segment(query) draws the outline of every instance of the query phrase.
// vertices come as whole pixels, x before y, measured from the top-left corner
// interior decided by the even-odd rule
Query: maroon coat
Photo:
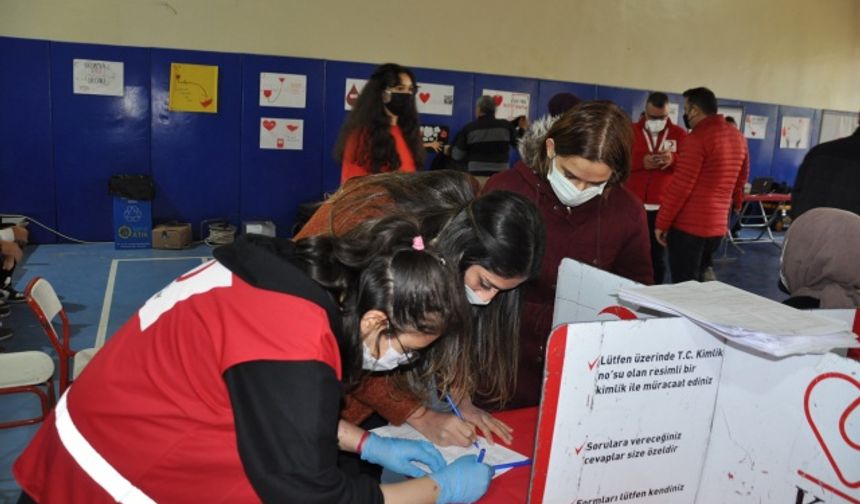
[[[674,228],[699,237],[720,237],[726,233],[730,205],[734,205],[739,211],[743,200],[743,187],[749,175],[749,155],[746,140],[738,130],[726,122],[722,115],[715,114],[701,120],[683,142],[673,176],[663,195],[662,204],[654,227],[665,231]]]
[[[566,257],[590,264],[621,276],[646,284],[653,283],[649,235],[645,211],[642,202],[628,190],[622,187],[607,189],[602,197],[595,198],[577,207],[567,207],[560,202],[547,181],[520,161],[511,169],[492,176],[482,191],[507,190],[521,194],[535,203],[541,214],[546,230],[547,241],[540,278],[529,284],[525,291],[520,344],[520,361],[516,396],[511,402],[512,407],[535,405],[539,402],[546,340],[550,334],[558,270],[561,260]]]

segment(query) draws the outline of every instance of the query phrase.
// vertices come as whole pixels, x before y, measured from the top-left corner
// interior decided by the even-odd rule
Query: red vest
[[[213,260],[188,273],[151,298],[110,340],[65,394],[69,416],[82,437],[122,477],[155,502],[256,502],[260,501],[246,476],[238,453],[233,413],[223,374],[231,365],[258,360],[317,360],[332,367],[340,380],[340,355],[324,309],[310,301],[290,295],[253,287]],[[58,412],[51,414],[12,469],[21,487],[39,502],[113,502],[119,499],[97,483],[101,473],[84,463],[66,439],[59,436]]]

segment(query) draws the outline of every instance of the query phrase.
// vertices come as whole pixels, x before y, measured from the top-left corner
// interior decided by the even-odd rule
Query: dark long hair
[[[469,326],[468,307],[462,295],[461,280],[455,268],[427,243],[423,251],[413,248],[413,241],[419,234],[419,226],[416,220],[394,216],[366,223],[340,237],[321,235],[296,241],[295,262],[315,281],[330,292],[341,308],[343,333],[350,341],[351,355],[345,356],[344,375],[352,377],[361,376],[361,346],[360,319],[369,310],[380,310],[389,318],[386,336],[393,337],[405,331],[415,331],[430,335],[440,334],[447,338],[460,338]],[[435,369],[450,370],[444,375],[447,380],[455,369],[451,362],[431,362],[427,365]],[[444,358],[444,354],[432,354],[427,358],[434,359]]]
[[[465,298],[462,275],[469,266],[477,264],[500,276],[534,278],[539,272],[544,249],[545,233],[538,211],[530,201],[516,194],[503,191],[493,192],[476,198],[477,186],[474,178],[464,172],[442,170],[412,174],[387,173],[352,179],[321,207],[311,221],[320,218],[329,220],[325,233],[344,234],[358,214],[372,219],[388,215],[408,215],[419,221],[424,239],[432,237],[434,245],[460,271],[458,297]],[[427,360],[421,374],[412,374],[408,382],[395,382],[425,397],[427,378],[435,374],[436,384],[442,391],[477,395],[488,402],[503,404],[513,393],[517,369],[521,301],[519,288],[499,293],[488,306],[472,307],[471,329],[466,338],[446,337],[428,351],[434,357]],[[454,374],[433,364],[440,361],[455,367]]]
[[[434,242],[441,253],[455,261],[462,276],[470,266],[478,265],[501,277],[532,279],[539,275],[545,244],[545,231],[540,215],[532,203],[520,195],[505,191],[495,191],[479,197],[460,209],[439,232]],[[487,306],[473,306],[472,329],[468,339],[462,342],[447,341],[431,350],[436,355],[456,351],[456,355],[446,355],[445,360],[456,360],[473,381],[467,383],[466,393],[476,394],[480,401],[502,406],[512,395],[516,385],[519,353],[519,335],[521,308],[521,287],[499,292]]]
[[[415,85],[415,75],[408,69],[395,63],[387,63],[378,67],[367,81],[340,132],[334,154],[337,161],[342,163],[348,140],[355,135],[357,148],[355,155],[357,163],[368,168],[371,173],[380,173],[384,167],[393,172],[402,166],[402,161],[397,153],[394,139],[390,133],[391,119],[387,114],[383,100],[385,90],[400,85],[400,74],[407,74]],[[413,97],[406,112],[399,116],[397,123],[401,130],[417,167],[422,165],[424,158],[424,151],[419,130],[419,117]]]

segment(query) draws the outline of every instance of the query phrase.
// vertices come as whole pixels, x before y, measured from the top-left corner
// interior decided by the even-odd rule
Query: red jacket
[[[534,405],[539,402],[545,344],[550,333],[559,264],[564,257],[572,258],[645,284],[653,283],[650,243],[646,215],[640,200],[624,187],[613,187],[603,194],[577,207],[569,208],[560,202],[547,181],[520,161],[513,168],[492,176],[482,191],[506,190],[518,193],[532,200],[538,208],[545,226],[547,241],[539,279],[529,283],[524,293],[520,343],[521,347],[517,390],[510,407]]]
[[[749,175],[749,155],[746,140],[739,131],[725,121],[722,115],[715,114],[702,120],[686,138],[675,166],[674,174],[663,195],[662,205],[656,221],[656,228],[663,230],[674,228],[699,237],[718,237],[726,234],[729,210],[733,202],[736,209],[740,208],[743,198],[743,187]]]
[[[658,136],[656,144],[653,148],[653,153],[670,152],[674,155],[671,165],[663,169],[646,170],[644,166],[644,157],[652,153],[651,134],[645,128],[646,119],[642,118],[639,122],[633,124],[633,138],[631,175],[624,185],[635,194],[646,204],[661,204],[663,192],[671,179],[677,159],[679,147],[687,134],[684,129],[668,121],[666,127]]]
[[[357,140],[360,136],[354,133],[347,139],[344,151],[342,163],[342,169],[341,184],[354,177],[362,176],[371,174],[370,167],[362,165],[356,158],[358,150]],[[398,170],[404,172],[416,172],[416,167],[414,159],[400,127],[396,125],[392,125],[390,131],[394,140],[396,151],[401,161],[401,165]],[[385,172],[390,171],[389,167],[383,167],[380,171]]]

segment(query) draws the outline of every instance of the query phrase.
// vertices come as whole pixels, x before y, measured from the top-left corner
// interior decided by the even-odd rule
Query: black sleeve
[[[314,361],[255,361],[232,366],[224,375],[233,408],[239,454],[247,477],[263,502],[339,503],[384,503],[379,484],[368,477],[348,478],[337,466],[337,426],[339,419],[341,385],[330,366]]]

